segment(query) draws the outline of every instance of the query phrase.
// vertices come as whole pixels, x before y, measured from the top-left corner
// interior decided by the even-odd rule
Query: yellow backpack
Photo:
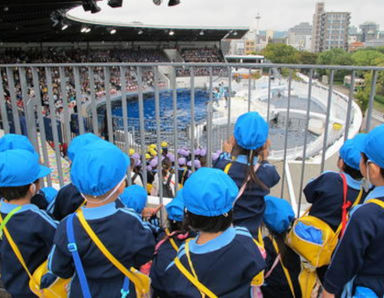
[[[303,298],[310,298],[312,291],[315,286],[317,280],[316,269],[330,263],[333,252],[337,246],[340,234],[342,235],[345,229],[348,218],[348,214],[347,210],[350,206],[350,202],[346,200],[348,187],[345,175],[341,173],[343,184],[343,195],[342,220],[336,232],[324,221],[316,217],[308,215],[310,208],[304,213],[304,215],[296,220],[286,238],[286,244],[296,252],[303,260],[301,264],[302,269],[299,278],[299,282]],[[361,190],[352,207],[356,206],[360,201],[363,194],[363,190]],[[305,237],[304,235],[310,236]]]
[[[44,289],[40,289],[40,285],[42,276],[49,272],[48,269],[48,261],[43,262],[34,272],[35,273],[31,274],[18,247],[14,241],[8,230],[6,226],[7,223],[10,219],[21,207],[13,209],[3,220],[0,214],[1,231],[3,231],[14,253],[22,266],[26,272],[30,279],[29,284],[30,289],[33,293],[39,297],[50,298],[56,298],[67,297],[69,286],[71,279],[63,279],[58,277],[49,287]]]
[[[347,199],[347,192],[348,188],[345,176],[344,174],[340,174],[343,180],[343,196],[342,217],[342,221],[336,232],[324,221],[316,217],[308,215],[310,208],[306,211],[304,215],[296,220],[286,238],[286,244],[307,261],[314,267],[317,268],[329,264],[334,250],[337,245],[339,237],[344,231],[348,217],[347,210],[351,206]],[[356,206],[361,199],[363,191],[361,190],[352,207]],[[306,232],[310,233],[307,235],[314,237],[302,237]]]

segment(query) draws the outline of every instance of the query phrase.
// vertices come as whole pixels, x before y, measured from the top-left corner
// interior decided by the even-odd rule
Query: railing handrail
[[[370,70],[379,71],[384,71],[384,66],[365,66],[343,65],[324,65],[302,64],[285,64],[263,63],[192,63],[159,62],[159,63],[154,62],[138,63],[114,62],[112,63],[45,63],[15,64],[0,64],[0,67],[63,67],[80,67],[85,65],[91,67],[104,66],[108,66],[112,67],[116,66],[150,67],[157,66],[190,67],[231,67],[254,68],[274,68],[305,69],[316,69],[339,70],[357,70],[366,71]]]

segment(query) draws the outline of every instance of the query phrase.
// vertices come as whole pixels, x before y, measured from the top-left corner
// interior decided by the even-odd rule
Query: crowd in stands
[[[224,62],[223,56],[218,48],[214,47],[215,48],[202,48],[184,49],[180,51],[182,57],[185,62],[206,63],[217,63]],[[194,72],[195,76],[209,76],[209,68],[205,67],[195,67]],[[212,70],[212,75],[217,76],[227,76],[227,68],[222,68],[214,67]],[[177,68],[177,76],[190,76],[190,70],[185,68]]]
[[[110,63],[117,62],[167,62],[168,60],[164,53],[160,50],[141,49],[135,50],[114,49],[110,50],[74,49],[67,50],[56,48],[50,48],[42,52],[39,50],[32,51],[14,50],[6,50],[0,59],[0,64],[4,64],[47,63],[101,63],[106,62]],[[75,75],[72,67],[63,67],[65,79],[64,86],[70,109],[76,106],[76,94]],[[52,69],[52,89],[54,102],[56,109],[56,113],[59,117],[63,109],[63,97],[61,93],[61,83],[60,72],[57,66]],[[79,73],[80,92],[81,96],[80,102],[85,102],[91,99],[91,95],[90,76],[88,67],[81,67]],[[49,96],[45,70],[40,66],[37,70],[39,81],[39,88],[44,114],[49,114]],[[93,67],[94,79],[94,95],[96,99],[101,98],[105,96],[105,76],[103,67]],[[110,67],[110,76],[109,87],[111,94],[115,94],[121,90],[120,73],[120,67]],[[135,67],[127,67],[125,75],[127,91],[137,91],[138,82]],[[144,89],[154,87],[154,75],[151,68],[143,68],[142,75],[142,80]],[[21,84],[17,68],[13,71],[16,97],[18,106],[22,107],[22,97]],[[34,95],[32,70],[27,68],[26,77],[29,95]],[[10,95],[8,82],[8,78],[5,74],[5,70],[2,70],[3,86],[4,87],[6,100],[10,102]]]
[[[271,190],[281,180],[278,171],[268,160],[270,145],[268,124],[256,111],[240,115],[235,124],[233,135],[223,146],[223,152],[215,152],[213,168],[206,167],[207,153],[204,148],[195,148],[193,161],[189,148],[181,148],[174,154],[168,150],[168,144],[162,143],[159,152],[154,144],[147,147],[147,165],[134,150],[125,153],[114,145],[90,133],[78,136],[70,143],[67,156],[71,163],[71,183],[58,190],[51,188],[40,189],[40,179],[49,174],[51,169],[39,165],[38,156],[29,140],[24,136],[8,134],[0,138],[0,226],[2,238],[0,244],[1,278],[5,288],[13,297],[45,297],[50,293],[60,297],[308,297],[384,297],[384,253],[382,248],[384,229],[384,125],[378,126],[367,134],[359,134],[345,142],[339,151],[338,172],[326,171],[308,182],[303,191],[310,208],[298,218],[288,201],[269,195]],[[161,224],[157,213],[163,206],[152,208],[147,207],[147,194],[158,195],[160,187],[171,202],[165,206],[167,222]],[[142,172],[147,171],[149,185],[143,185]],[[131,169],[131,187],[127,183],[127,170]],[[177,170],[181,179],[177,186],[174,177]]]
[[[163,51],[154,49],[112,49],[108,50],[51,48],[30,50],[26,51],[22,49],[12,48],[4,51],[0,58],[0,64],[53,63],[101,63],[106,62],[110,63],[117,62],[169,62]],[[96,99],[103,98],[106,92],[104,67],[93,67],[94,81],[94,91],[90,85],[90,75],[88,67],[81,67],[79,72],[80,96],[80,102],[84,103],[91,99],[92,90]],[[217,48],[205,48],[201,49],[191,49],[181,50],[185,62],[223,62],[222,56]],[[76,110],[76,98],[77,94],[74,69],[70,67],[63,67],[65,95],[69,103],[69,111]],[[62,92],[60,73],[58,66],[51,69],[52,75],[52,91],[55,108],[55,113],[58,117],[62,116],[64,102]],[[41,67],[37,67],[40,95],[44,114],[49,115],[49,92],[45,69]],[[109,91],[113,95],[121,90],[121,76],[119,67],[110,67]],[[127,67],[125,75],[126,91],[137,91],[138,85],[137,73],[135,67]],[[17,104],[21,109],[23,106],[21,84],[19,70],[15,68],[13,74]],[[142,73],[143,89],[154,88],[154,74],[152,68],[143,68]],[[1,73],[6,102],[10,103],[9,80],[5,69],[1,69]],[[30,96],[35,95],[33,80],[32,69],[28,68],[26,74],[27,91]],[[195,76],[209,76],[209,68],[199,67],[195,69]],[[226,76],[227,70],[222,68],[213,68],[213,75]],[[177,68],[177,76],[188,76],[190,73],[189,69]],[[164,88],[165,82],[160,79],[159,86]]]

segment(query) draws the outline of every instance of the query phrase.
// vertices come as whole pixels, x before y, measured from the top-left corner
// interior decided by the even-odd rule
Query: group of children
[[[250,112],[240,116],[235,124],[233,137],[225,144],[224,151],[217,159],[213,168],[202,167],[190,174],[166,208],[167,224],[161,227],[155,213],[159,210],[146,207],[148,191],[140,185],[127,185],[127,173],[135,156],[129,156],[114,145],[92,134],[85,134],[74,138],[67,151],[71,166],[71,182],[56,193],[50,188],[40,189],[40,179],[48,175],[51,170],[39,164],[38,156],[28,139],[22,136],[10,134],[0,138],[0,234],[1,278],[5,288],[14,297],[37,297],[28,286],[30,277],[23,266],[13,244],[17,245],[29,272],[33,272],[47,259],[47,269],[40,282],[40,289],[50,289],[60,280],[70,279],[66,289],[68,297],[143,297],[149,293],[140,292],[144,284],[140,271],[151,278],[152,297],[308,297],[301,275],[307,261],[287,239],[292,232],[311,241],[319,235],[319,231],[303,224],[297,220],[290,204],[283,199],[269,196],[270,189],[279,182],[280,177],[274,166],[268,162],[268,125],[258,113]],[[339,236],[339,243],[329,264],[313,268],[322,287],[322,297],[382,297],[384,293],[384,254],[380,248],[384,233],[384,126],[379,126],[368,134],[361,134],[346,142],[340,150],[338,165],[340,172],[326,172],[308,183],[304,190],[308,202],[312,204],[307,214],[323,222]],[[170,158],[165,146],[162,162]],[[177,152],[179,160],[185,152]]]

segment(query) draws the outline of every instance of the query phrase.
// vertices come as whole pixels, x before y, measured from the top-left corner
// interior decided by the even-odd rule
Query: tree
[[[299,61],[296,54],[298,51],[293,47],[282,43],[274,44],[269,43],[265,49],[263,49],[262,54],[267,59],[274,63],[291,64],[297,64]]]
[[[300,51],[296,53],[297,60],[298,60],[300,64],[309,64],[313,65],[316,64],[317,59],[317,55],[316,53],[312,53],[307,51]]]
[[[353,59],[354,64],[361,66],[374,66],[381,62],[379,61],[384,61],[384,54],[378,51],[374,50],[360,50],[355,52],[351,55],[352,61]]]
[[[317,59],[317,64],[324,65],[352,65],[353,61],[351,57],[351,54],[342,49],[338,48],[335,48],[330,50],[320,53]],[[343,81],[344,77],[345,76],[351,72],[347,71],[344,71],[340,70],[335,72],[334,80],[337,81]],[[329,70],[325,71],[320,69],[319,74],[322,75],[327,74],[327,75],[331,74]]]

